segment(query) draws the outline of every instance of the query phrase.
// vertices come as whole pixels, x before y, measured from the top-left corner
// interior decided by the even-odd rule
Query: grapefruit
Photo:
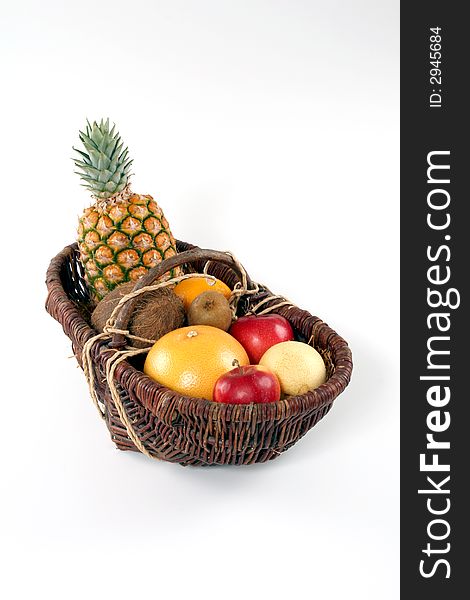
[[[301,395],[318,387],[326,381],[326,370],[324,362],[320,354],[311,346],[305,343],[296,341],[287,341],[274,345],[265,352],[259,363],[271,371],[278,377],[281,387],[282,392],[287,395]]]
[[[223,374],[233,369],[233,363],[236,359],[240,365],[249,365],[249,360],[246,352],[238,341],[223,330],[208,325],[194,325],[173,330],[162,337],[153,345],[148,354],[144,366],[144,372],[160,384],[185,396],[197,397],[212,400],[214,386],[218,378]]]

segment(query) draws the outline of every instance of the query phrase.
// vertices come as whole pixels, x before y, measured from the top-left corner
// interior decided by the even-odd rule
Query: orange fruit
[[[153,345],[148,354],[144,366],[144,372],[163,386],[187,396],[203,398],[211,401],[215,383],[220,376],[234,368],[233,362],[236,358],[241,366],[250,364],[245,350],[237,340],[223,330],[208,325],[194,325],[173,330],[162,337]]]
[[[185,310],[188,310],[193,300],[201,293],[207,291],[216,291],[222,293],[229,300],[231,293],[230,289],[226,284],[219,280],[202,277],[198,278],[190,278],[182,281],[177,284],[174,289],[174,293],[182,299]]]

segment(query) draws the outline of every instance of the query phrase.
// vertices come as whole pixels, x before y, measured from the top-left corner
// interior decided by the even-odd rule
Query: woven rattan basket
[[[115,333],[111,340],[98,340],[91,349],[93,397],[97,398],[112,439],[119,449],[140,451],[150,457],[184,465],[249,464],[268,461],[277,457],[292,446],[330,410],[335,399],[348,385],[352,369],[351,353],[346,342],[322,320],[273,296],[268,289],[257,285],[257,293],[240,297],[236,314],[243,315],[261,301],[263,308],[282,315],[291,323],[298,339],[312,344],[322,355],[327,368],[328,380],[312,392],[273,403],[241,405],[220,404],[197,398],[185,397],[156,383],[141,371],[143,357],[137,356],[119,363],[113,373],[112,386],[118,393],[117,403],[113,400],[106,369],[108,361],[127,342],[122,334]],[[83,369],[83,350],[86,343],[97,335],[90,325],[90,303],[76,244],[65,248],[52,260],[47,273],[48,295],[46,309],[61,324],[66,335],[71,339],[74,354]],[[178,255],[166,260],[146,275],[145,286],[175,265],[182,264],[185,271],[206,272],[222,280],[232,288],[241,280],[239,265],[229,254],[202,249],[178,241]],[[119,329],[125,329],[132,309],[132,301],[122,308],[116,323]],[[248,288],[254,286],[248,277]]]

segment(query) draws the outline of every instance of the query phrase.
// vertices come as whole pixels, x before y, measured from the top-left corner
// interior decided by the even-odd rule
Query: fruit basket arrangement
[[[132,193],[129,184],[131,161],[114,127],[103,121],[91,124],[79,135],[84,146],[75,162],[85,186],[93,192],[94,202],[79,219],[78,242],[64,248],[51,262],[47,274],[48,295],[45,309],[59,322],[72,343],[74,353],[87,378],[92,398],[118,449],[138,451],[151,458],[188,465],[249,464],[272,460],[291,447],[331,409],[333,402],[349,383],[352,370],[351,352],[346,342],[324,322],[253,280],[232,253],[203,249],[174,239],[163,213],[151,196]]]

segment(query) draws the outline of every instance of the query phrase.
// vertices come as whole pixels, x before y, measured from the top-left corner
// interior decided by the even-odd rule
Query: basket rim
[[[295,319],[292,319],[292,309],[285,306],[272,310],[273,313],[282,315],[291,322],[302,323],[313,327],[317,340],[321,335],[325,348],[329,349],[334,371],[324,384],[314,390],[298,396],[292,396],[276,402],[261,404],[252,403],[247,405],[223,404],[201,398],[185,396],[167,388],[155,381],[126,361],[121,362],[115,372],[116,380],[132,397],[133,401],[138,402],[154,416],[170,426],[174,426],[174,414],[189,415],[214,421],[250,422],[255,423],[277,420],[319,410],[330,404],[349,384],[352,371],[352,353],[346,341],[318,317],[311,315],[308,311],[296,307]],[[48,289],[46,309],[52,317],[61,324],[67,336],[71,339],[76,357],[81,367],[81,351],[85,343],[97,333],[88,323],[73,300],[69,297],[62,284],[61,275],[63,264],[77,253],[77,243],[67,246],[52,259],[47,272],[46,284]],[[100,342],[95,354],[102,366],[113,351],[109,349],[106,342]],[[178,246],[193,246],[184,242],[177,241]]]

